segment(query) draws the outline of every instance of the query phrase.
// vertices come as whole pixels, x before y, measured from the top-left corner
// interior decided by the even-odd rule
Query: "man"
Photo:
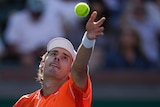
[[[39,67],[38,78],[38,79],[42,85],[42,88],[31,94],[25,95],[20,98],[13,107],[90,107],[91,105],[92,96],[92,92],[91,83],[89,75],[88,62],[90,58],[95,42],[96,38],[103,34],[103,30],[105,29],[101,26],[105,20],[105,18],[104,17],[99,20],[100,21],[94,22],[96,18],[98,12],[94,11],[88,21],[86,25],[86,30],[87,30],[78,49],[77,54],[75,51],[72,45],[67,39],[61,38],[55,38],[50,41],[47,46],[47,50],[46,54],[42,57],[42,60]]]

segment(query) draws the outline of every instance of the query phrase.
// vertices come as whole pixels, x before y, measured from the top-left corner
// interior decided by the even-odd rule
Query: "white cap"
[[[48,52],[52,50],[54,48],[58,47],[66,49],[72,56],[73,59],[75,59],[77,53],[74,48],[71,42],[67,39],[61,37],[57,37],[53,39],[48,42],[47,46],[47,50]]]

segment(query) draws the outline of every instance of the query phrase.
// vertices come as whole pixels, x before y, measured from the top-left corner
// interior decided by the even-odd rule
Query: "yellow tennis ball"
[[[90,8],[88,4],[84,2],[81,2],[79,3],[75,6],[74,11],[75,12],[77,16],[81,17],[85,17],[89,14],[90,10]]]

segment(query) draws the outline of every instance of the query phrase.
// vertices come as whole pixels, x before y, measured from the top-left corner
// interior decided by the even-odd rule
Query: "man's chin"
[[[50,71],[53,73],[54,73],[58,72],[58,68],[54,67],[53,68],[52,67]]]

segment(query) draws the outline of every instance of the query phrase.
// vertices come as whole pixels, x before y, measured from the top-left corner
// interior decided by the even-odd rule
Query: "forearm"
[[[81,44],[78,49],[77,56],[73,65],[73,68],[76,69],[77,72],[82,73],[86,73],[87,69],[87,67],[91,54],[93,50],[93,48],[87,48],[82,44]]]

